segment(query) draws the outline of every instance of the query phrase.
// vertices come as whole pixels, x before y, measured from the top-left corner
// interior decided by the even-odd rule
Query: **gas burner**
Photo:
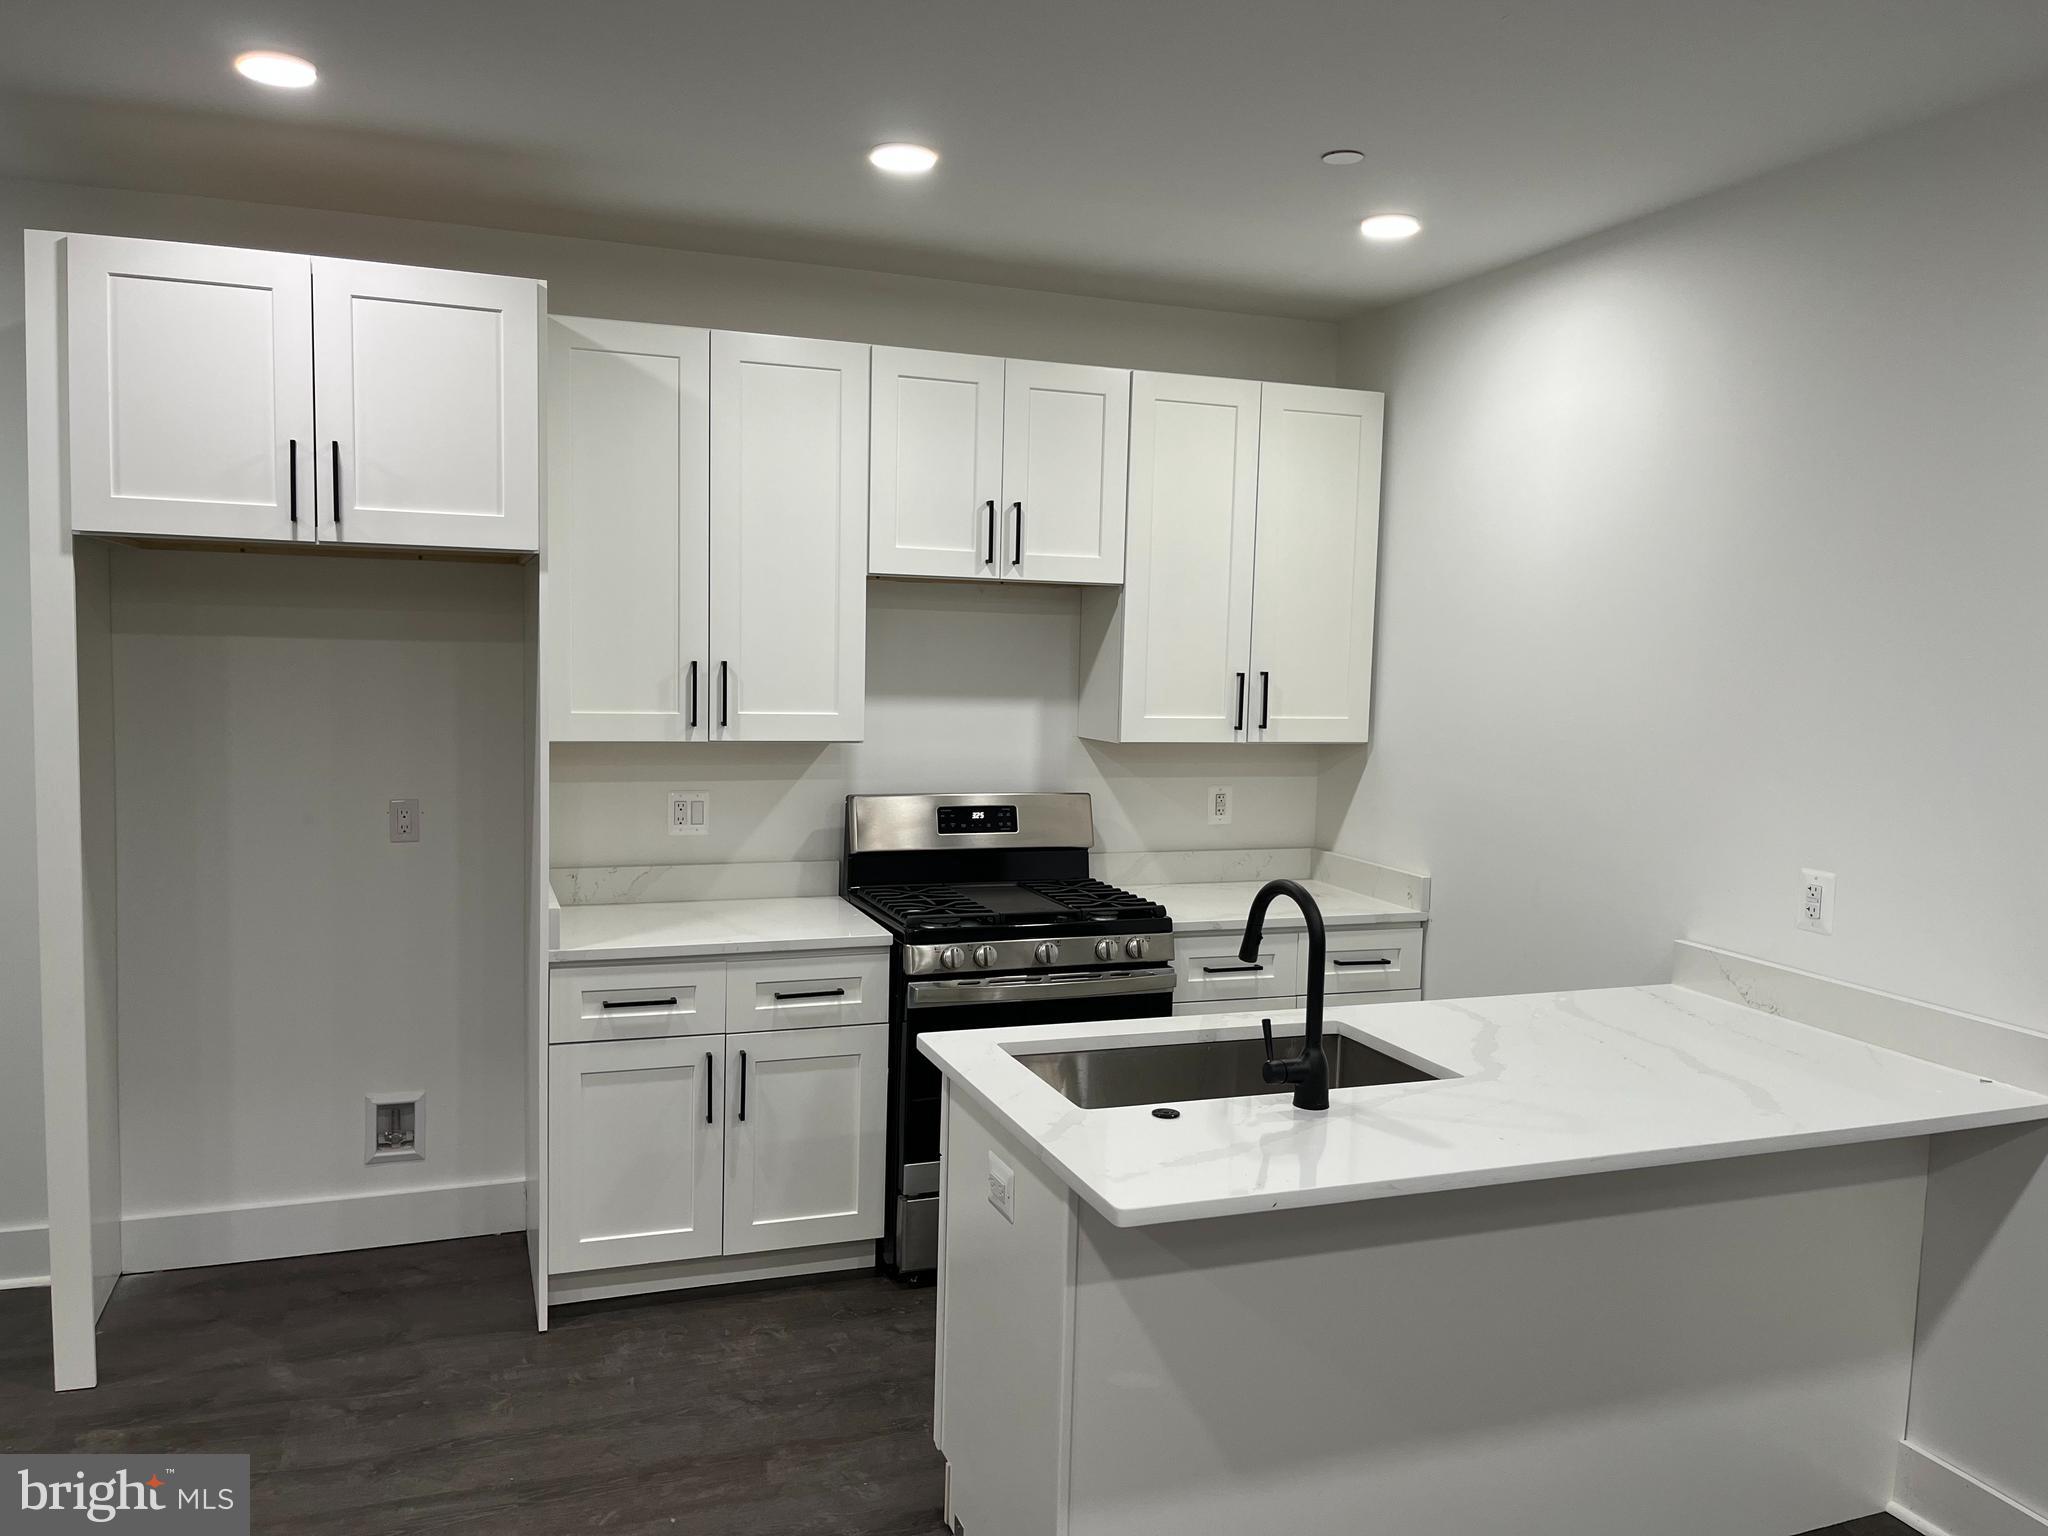
[[[1166,918],[1166,910],[1162,905],[1093,878],[1053,880],[1029,880],[1022,882],[1023,888],[1045,897],[1079,916],[1094,922],[1121,923],[1140,919],[1153,920]]]
[[[983,903],[963,893],[958,887],[933,883],[863,886],[861,895],[881,912],[908,927],[920,928],[963,927],[991,924],[999,921],[998,914]]]

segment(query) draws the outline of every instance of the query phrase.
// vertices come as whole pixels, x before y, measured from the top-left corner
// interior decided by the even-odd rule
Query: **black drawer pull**
[[[982,564],[992,567],[996,564],[999,555],[998,544],[996,502],[992,499],[986,502],[987,532],[987,554]]]
[[[635,1000],[606,1000],[601,1003],[601,1007],[606,1010],[633,1008],[662,1007],[677,1007],[678,999],[675,995],[665,998],[654,998]]]
[[[334,522],[338,529],[342,521],[341,466],[340,446],[338,440],[333,440],[331,444],[334,503],[332,510]]]
[[[1234,965],[1205,965],[1201,968],[1205,974],[1228,974],[1262,972],[1264,968],[1263,964],[1238,964]]]
[[[695,729],[698,724],[698,660],[692,659],[689,665],[688,682],[688,728]]]
[[[295,526],[298,522],[298,492],[296,458],[297,440],[292,438],[289,442],[289,506],[290,522]]]
[[[1390,958],[1383,958],[1349,960],[1339,959],[1333,962],[1336,967],[1389,967],[1394,963]]]
[[[843,986],[826,989],[789,992],[776,991],[772,994],[776,1001],[811,999],[846,996],[846,990]]]
[[[1236,675],[1236,713],[1234,729],[1240,731],[1245,728],[1246,708],[1247,674],[1240,670]]]
[[[712,1053],[707,1052],[705,1056],[706,1092],[706,1100],[705,1121],[707,1125],[714,1123],[713,1088],[714,1058]]]
[[[747,1071],[748,1059],[747,1052],[743,1050],[739,1052],[739,1067],[740,1065],[737,1117],[740,1122],[744,1122],[746,1118],[747,1090]]]

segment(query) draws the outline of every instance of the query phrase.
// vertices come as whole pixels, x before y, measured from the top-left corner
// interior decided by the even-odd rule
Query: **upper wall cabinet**
[[[1366,392],[1141,373],[1132,378],[1129,565],[1122,591],[1090,593],[1083,603],[1082,735],[1102,740],[1189,742],[1242,741],[1363,742],[1369,725],[1383,396]]]
[[[703,706],[709,666],[709,531],[710,333],[701,329],[557,316],[550,321],[548,611],[543,631],[553,740],[707,740],[712,728]]]
[[[873,349],[869,568],[872,574],[1114,585],[1123,578],[1130,375],[1124,370],[884,348]]]
[[[710,554],[710,650],[715,662],[714,735],[739,740],[841,741],[861,739],[864,718],[869,387],[869,348],[864,344],[715,332],[711,344]]]
[[[532,281],[226,248],[76,235],[65,237],[71,527],[78,532],[277,542],[325,542],[531,552],[539,543],[538,366],[544,288]]]

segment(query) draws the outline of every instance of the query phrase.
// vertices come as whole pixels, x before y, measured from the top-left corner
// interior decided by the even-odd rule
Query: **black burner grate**
[[[1092,878],[1069,880],[1034,880],[1022,882],[1024,888],[1055,902],[1078,915],[1094,922],[1165,918],[1166,910],[1162,905]]]
[[[859,894],[874,907],[890,918],[906,926],[922,928],[983,926],[999,922],[999,914],[982,902],[962,893],[957,887],[944,884],[900,884],[862,887]]]

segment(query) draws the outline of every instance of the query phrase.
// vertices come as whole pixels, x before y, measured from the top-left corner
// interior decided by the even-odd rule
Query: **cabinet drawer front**
[[[1418,927],[1343,930],[1329,937],[1324,983],[1326,994],[1419,990],[1422,983],[1423,930]]]
[[[555,1044],[718,1033],[725,1029],[726,967],[722,961],[699,965],[604,968],[557,968],[551,975],[550,1041]]]
[[[1266,933],[1253,970],[1238,958],[1239,933],[1220,933],[1187,938],[1176,935],[1176,977],[1175,1004],[1267,999],[1290,996],[1302,992],[1300,959],[1301,935],[1293,932]]]
[[[780,957],[728,962],[725,1028],[733,1032],[846,1025],[887,1022],[889,964],[886,950],[860,954]]]

